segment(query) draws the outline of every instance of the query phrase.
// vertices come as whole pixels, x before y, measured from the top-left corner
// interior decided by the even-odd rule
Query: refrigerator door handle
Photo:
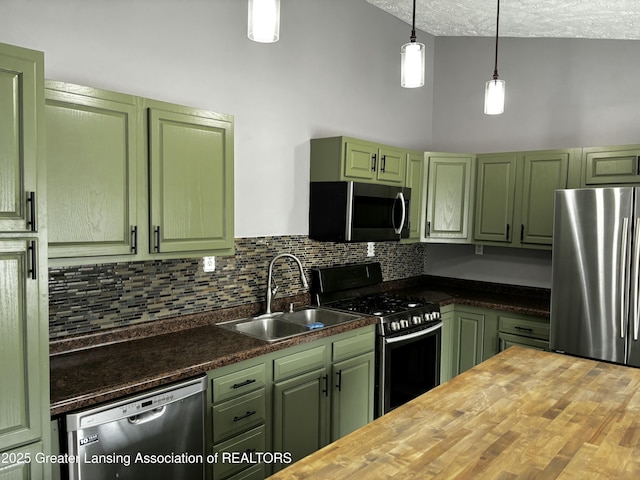
[[[620,264],[623,268],[620,268],[620,289],[621,287],[620,296],[620,337],[625,338],[625,333],[624,329],[625,325],[625,309],[627,285],[627,270],[625,266],[627,262],[627,246],[628,240],[629,220],[628,216],[623,218],[621,241],[621,260]]]
[[[640,217],[636,218],[634,233],[634,245],[632,261],[633,297],[633,320],[634,324],[633,339],[634,341],[638,341],[640,317],[640,236]]]

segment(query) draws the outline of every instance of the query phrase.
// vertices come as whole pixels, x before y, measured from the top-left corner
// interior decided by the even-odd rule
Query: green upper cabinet
[[[478,163],[474,236],[475,240],[484,243],[534,248],[549,248],[552,242],[554,193],[556,189],[567,188],[570,162],[575,156],[575,149],[510,153],[490,155],[478,155]]]
[[[37,225],[35,208],[37,204],[37,175],[36,160],[37,156],[38,116],[43,97],[42,67],[44,62],[42,53],[2,44],[0,44],[0,213],[0,232],[15,232],[36,231]]]
[[[472,208],[472,184],[475,156],[467,154],[433,153],[425,153],[428,181],[426,207],[426,222],[424,240],[430,242],[466,243],[471,242],[470,215]]]
[[[138,227],[137,208],[137,109],[135,97],[57,82],[47,82],[45,111],[47,132],[47,201],[50,212],[48,237],[50,258],[113,255],[135,255]],[[143,228],[145,221],[141,219],[140,223]]]
[[[523,172],[523,181],[521,201],[520,233],[519,240],[521,244],[551,245],[553,236],[553,222],[555,189],[567,188],[567,181],[570,153],[566,152],[546,153],[534,153],[524,153],[522,162]],[[516,243],[519,238],[515,238]]]
[[[425,183],[425,161],[423,153],[413,152],[408,152],[406,162],[406,177],[405,186],[411,189],[411,196],[409,218],[409,238],[402,241],[409,242],[415,242],[420,240],[420,235],[422,230],[423,208],[420,207],[424,205]]]
[[[148,101],[150,188],[150,215],[152,230],[151,253],[219,251],[229,254],[233,251],[233,121],[229,116]]]
[[[474,232],[474,238],[479,241],[488,241],[509,243],[512,239],[513,231],[513,216],[515,195],[517,154],[498,154],[496,155],[478,155],[477,170],[476,201],[476,208]]]
[[[585,187],[598,186],[628,184],[640,184],[640,145],[622,145],[624,146],[606,147],[591,147],[582,149],[582,165],[581,186]]]
[[[49,167],[47,176],[50,229],[49,236],[49,257],[57,265],[143,260],[154,258],[175,258],[233,254],[233,120],[231,116],[132,96],[124,94],[48,80],[46,89],[47,157]]]
[[[406,161],[407,151],[397,148],[373,143],[347,137],[331,137],[311,140],[311,152],[310,181],[352,181],[404,186],[406,175]]]

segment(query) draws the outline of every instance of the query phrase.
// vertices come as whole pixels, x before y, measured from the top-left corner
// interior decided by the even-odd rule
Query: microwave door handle
[[[396,228],[395,222],[393,223],[393,227],[396,234],[401,234],[403,226],[405,222],[406,210],[405,205],[405,201],[404,196],[402,192],[398,192],[395,199],[393,208],[395,213],[395,208],[399,199],[401,206],[402,210],[402,214],[400,224]],[[395,220],[395,214],[392,220]]]

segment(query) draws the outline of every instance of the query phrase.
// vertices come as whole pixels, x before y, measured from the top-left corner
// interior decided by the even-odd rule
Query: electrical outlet
[[[215,256],[209,256],[207,257],[203,257],[203,271],[206,272],[211,272],[215,271]]]
[[[475,254],[478,255],[483,255],[483,245],[475,245]]]
[[[374,242],[368,242],[367,245],[367,255],[368,257],[372,257],[375,256],[375,246]]]

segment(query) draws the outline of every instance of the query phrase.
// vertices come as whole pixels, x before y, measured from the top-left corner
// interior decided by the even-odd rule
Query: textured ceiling
[[[515,37],[595,38],[600,39],[640,39],[640,0],[500,0],[500,37]],[[497,0],[416,0],[416,28],[436,36],[495,36]],[[412,25],[412,0],[366,0],[371,4]]]

